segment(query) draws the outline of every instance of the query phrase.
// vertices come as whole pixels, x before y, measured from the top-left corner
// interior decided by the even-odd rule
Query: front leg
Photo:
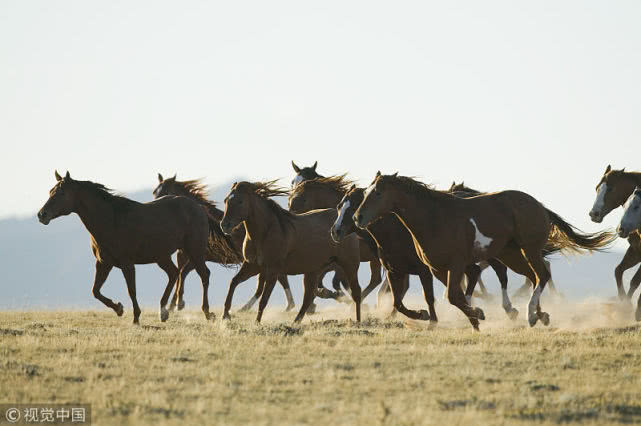
[[[100,291],[108,276],[113,266],[109,264],[107,264],[97,261],[95,265],[95,273],[94,282],[92,290],[92,294],[99,300],[104,304],[115,311],[118,316],[122,316],[124,311],[123,305],[120,303],[116,304],[110,299],[104,296]]]
[[[259,267],[256,264],[245,262],[242,263],[241,267],[231,281],[229,287],[225,302],[224,310],[223,319],[231,319],[229,312],[231,308],[234,293],[237,286],[241,283],[245,281],[253,276],[258,274],[260,271]]]
[[[139,324],[139,319],[141,311],[138,304],[136,294],[135,268],[134,265],[128,265],[126,266],[120,267],[125,278],[129,295],[133,305],[133,312],[134,316],[133,321],[134,324]]]

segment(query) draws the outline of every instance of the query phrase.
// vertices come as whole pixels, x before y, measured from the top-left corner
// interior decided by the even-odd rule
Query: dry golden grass
[[[422,323],[382,319],[382,312],[365,312],[363,324],[351,323],[349,308],[334,308],[312,316],[299,326],[290,325],[295,314],[283,314],[275,306],[261,326],[253,324],[254,313],[236,314],[231,322],[206,323],[198,311],[175,313],[167,323],[161,323],[150,309],[143,310],[142,326],[130,325],[131,312],[118,319],[110,310],[65,312],[38,311],[0,313],[0,395],[2,402],[91,402],[95,424],[408,424],[641,423],[641,328],[625,313],[604,303],[566,305],[548,305],[552,326],[528,328],[522,314],[517,322],[509,322],[499,308],[489,308],[480,333],[475,332],[445,302],[436,306],[443,318],[438,328],[429,331]]]

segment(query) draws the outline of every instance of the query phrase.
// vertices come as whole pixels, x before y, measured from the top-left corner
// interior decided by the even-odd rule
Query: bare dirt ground
[[[282,313],[280,307],[272,307],[261,326],[254,323],[255,313],[235,314],[231,322],[216,321],[207,323],[197,310],[173,314],[167,323],[160,323],[156,311],[144,308],[140,326],[131,325],[131,309],[120,319],[107,309],[95,311],[37,311],[0,313],[0,401],[22,403],[67,402],[92,404],[93,424],[525,424],[612,424],[641,422],[641,326],[634,322],[631,310],[609,301],[593,300],[577,303],[543,301],[553,323],[531,329],[525,322],[524,301],[514,305],[522,312],[515,322],[508,320],[496,300],[478,303],[485,308],[488,320],[482,323],[480,332],[474,332],[462,315],[440,300],[436,307],[442,318],[437,329],[428,329],[424,323],[405,320],[400,316],[387,320],[386,311],[366,310],[362,324],[351,322],[351,309],[344,305],[328,308],[297,325],[291,325],[295,313]]]

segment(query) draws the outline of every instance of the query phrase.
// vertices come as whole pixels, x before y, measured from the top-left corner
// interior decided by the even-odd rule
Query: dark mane
[[[354,183],[354,182],[346,178],[346,174],[327,177],[320,177],[309,180],[306,180],[300,183],[290,191],[289,196],[290,200],[296,196],[300,195],[307,189],[315,187],[327,187],[341,194],[345,194]]]
[[[212,200],[208,199],[208,188],[206,184],[202,183],[201,179],[192,179],[194,180],[180,181],[175,180],[174,183],[181,187],[192,196],[200,203],[209,207],[216,208],[216,203]]]
[[[443,191],[437,190],[432,186],[416,180],[410,177],[391,175],[381,175],[375,179],[374,183],[378,182],[387,183],[387,182],[401,186],[408,192],[423,198],[434,199],[453,199],[458,197]]]
[[[448,192],[458,197],[466,197],[480,195],[485,194],[485,193],[472,188],[468,187],[462,182],[458,184],[453,183]]]
[[[293,222],[295,215],[282,207],[270,197],[281,196],[286,196],[289,192],[288,190],[277,185],[276,184],[277,180],[271,180],[273,181],[257,182],[241,182],[236,184],[236,188],[246,186],[249,191],[253,192],[264,200],[272,211],[276,216],[283,231],[286,232],[288,226],[293,227],[294,226]]]
[[[113,204],[118,208],[124,210],[129,208],[139,203],[126,197],[107,187],[102,184],[89,181],[85,181],[73,180],[72,182],[83,189],[93,193],[100,197],[102,199]]]

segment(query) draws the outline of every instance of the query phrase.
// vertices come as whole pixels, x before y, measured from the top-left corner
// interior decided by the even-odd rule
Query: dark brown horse
[[[153,193],[156,198],[169,195],[185,196],[198,202],[206,209],[210,217],[217,221],[210,231],[209,246],[207,260],[224,265],[243,263],[242,247],[245,237],[245,227],[238,227],[234,229],[230,237],[226,237],[218,225],[223,216],[223,211],[217,208],[214,202],[207,198],[207,187],[199,180],[178,181],[175,176],[165,179],[159,172],[158,177],[159,182]],[[185,278],[194,267],[181,250],[178,250],[177,261],[180,274],[176,288],[170,306],[170,310],[177,305],[179,310],[184,307],[184,288]],[[292,310],[295,306],[287,276],[278,276],[278,281],[283,287],[287,300],[287,306],[286,311]],[[260,273],[255,294],[240,310],[249,310],[258,299],[264,287],[264,278]],[[255,270],[249,266],[245,266],[242,273],[238,272],[232,280],[239,280],[245,276],[250,275],[245,280],[253,276],[248,274],[248,270]]]
[[[480,195],[486,195],[487,193],[465,186],[464,181],[457,185],[454,181],[448,191],[449,192],[458,197],[467,198]],[[502,281],[503,277],[507,280],[507,274],[504,270],[498,271],[496,263],[490,265],[487,260],[479,263],[482,272],[484,270],[491,265],[499,278],[502,287],[504,304],[509,303],[509,299],[506,292],[507,285],[507,281],[506,281],[504,286]],[[526,276],[523,284],[514,294],[514,296],[518,296],[527,294],[528,290],[535,285]],[[552,292],[557,295],[560,295],[556,288],[551,275],[547,284]],[[478,283],[481,287],[482,293],[487,296],[488,293],[480,276],[479,275]],[[546,259],[544,259],[547,269],[551,272],[550,262]],[[547,255],[552,254],[555,250],[551,250],[545,254]],[[499,263],[504,268],[506,267]],[[466,296],[468,293],[466,290]]]
[[[352,297],[356,305],[356,319],[360,322],[360,290],[357,273],[360,262],[360,249],[358,239],[354,236],[337,245],[330,237],[329,230],[336,217],[336,209],[316,210],[302,214],[294,214],[282,208],[269,197],[287,194],[287,190],[276,187],[274,182],[260,183],[240,182],[234,184],[225,200],[225,211],[221,226],[224,232],[230,234],[237,225],[243,224],[246,231],[244,253],[245,259],[264,269],[266,277],[266,284],[260,300],[257,321],[260,321],[274,286],[277,274],[297,275],[304,274],[304,299],[295,321],[300,321],[313,301],[320,276],[328,267],[336,265],[343,270],[351,290]],[[225,314],[228,314],[235,287],[230,285],[225,306]],[[248,253],[246,249],[249,240],[253,243],[255,248],[254,253]]]
[[[620,237],[625,238],[634,233],[638,236],[641,229],[641,187],[636,187],[636,188],[627,205],[623,216],[617,230]],[[635,314],[636,321],[641,321],[641,296],[640,294],[637,304],[637,308]],[[634,289],[631,284],[630,292],[628,297],[631,297],[636,287]]]
[[[304,180],[290,191],[288,202],[290,211],[294,213],[302,213],[316,209],[332,208],[335,209],[352,184],[344,175],[337,176],[316,178]],[[381,265],[378,257],[376,244],[372,237],[369,233],[358,230],[357,235],[359,239],[361,251],[361,262],[369,262],[370,268],[370,281],[368,285],[362,292],[362,301],[382,282],[381,275]],[[340,287],[335,285],[335,289],[340,295]]]
[[[411,178],[394,175],[383,176],[379,173],[366,191],[364,200],[355,213],[355,224],[360,227],[366,227],[378,218],[391,212],[398,217],[411,234],[419,256],[436,274],[447,275],[447,292],[449,301],[465,313],[474,328],[478,329],[479,319],[485,319],[481,309],[471,307],[467,302],[459,285],[467,265],[495,257],[514,271],[531,279],[536,285],[528,305],[528,322],[533,327],[539,319],[545,324],[549,324],[549,315],[540,309],[540,296],[550,276],[543,260],[543,251],[549,241],[553,241],[560,249],[578,252],[603,249],[613,241],[614,235],[609,232],[582,234],[561,218],[528,194],[518,191],[505,191],[469,198],[459,198],[447,193],[435,190]]]
[[[317,160],[313,165],[309,167],[299,167],[292,161],[291,163],[293,168],[296,173],[296,175],[291,183],[292,187],[296,187],[300,183],[306,180],[309,180],[317,178],[322,178],[322,176],[316,172],[317,164]]]
[[[193,264],[202,280],[203,291],[202,310],[208,320],[214,314],[209,312],[208,291],[210,273],[205,263],[207,252],[207,241],[210,227],[208,217],[201,205],[185,197],[167,196],[149,203],[140,203],[114,194],[103,185],[87,181],[78,181],[71,178],[68,171],[64,179],[56,172],[57,184],[51,189],[48,200],[38,214],[39,221],[46,225],[53,219],[76,212],[91,235],[91,247],[96,259],[93,295],[121,316],[124,310],[121,303],[116,304],[110,299],[102,295],[100,290],[113,266],[121,269],[126,281],[134,312],[133,322],[138,324],[141,311],[136,298],[135,265],[155,263],[168,274],[168,282],[160,303],[160,319],[165,322],[169,314],[165,306],[178,275],[178,270],[171,260],[171,255],[177,250],[182,250]]]
[[[603,176],[596,187],[597,197],[589,214],[593,222],[600,223],[607,214],[619,206],[623,206],[633,193],[636,187],[641,185],[641,173],[635,172],[626,172],[625,169],[615,170],[608,165]],[[629,245],[622,260],[615,269],[615,278],[619,297],[623,300],[630,300],[633,294],[641,282],[641,266],[636,272],[630,282],[630,287],[627,295],[623,285],[623,275],[625,271],[641,262],[641,240],[639,231],[633,231],[627,237]]]

